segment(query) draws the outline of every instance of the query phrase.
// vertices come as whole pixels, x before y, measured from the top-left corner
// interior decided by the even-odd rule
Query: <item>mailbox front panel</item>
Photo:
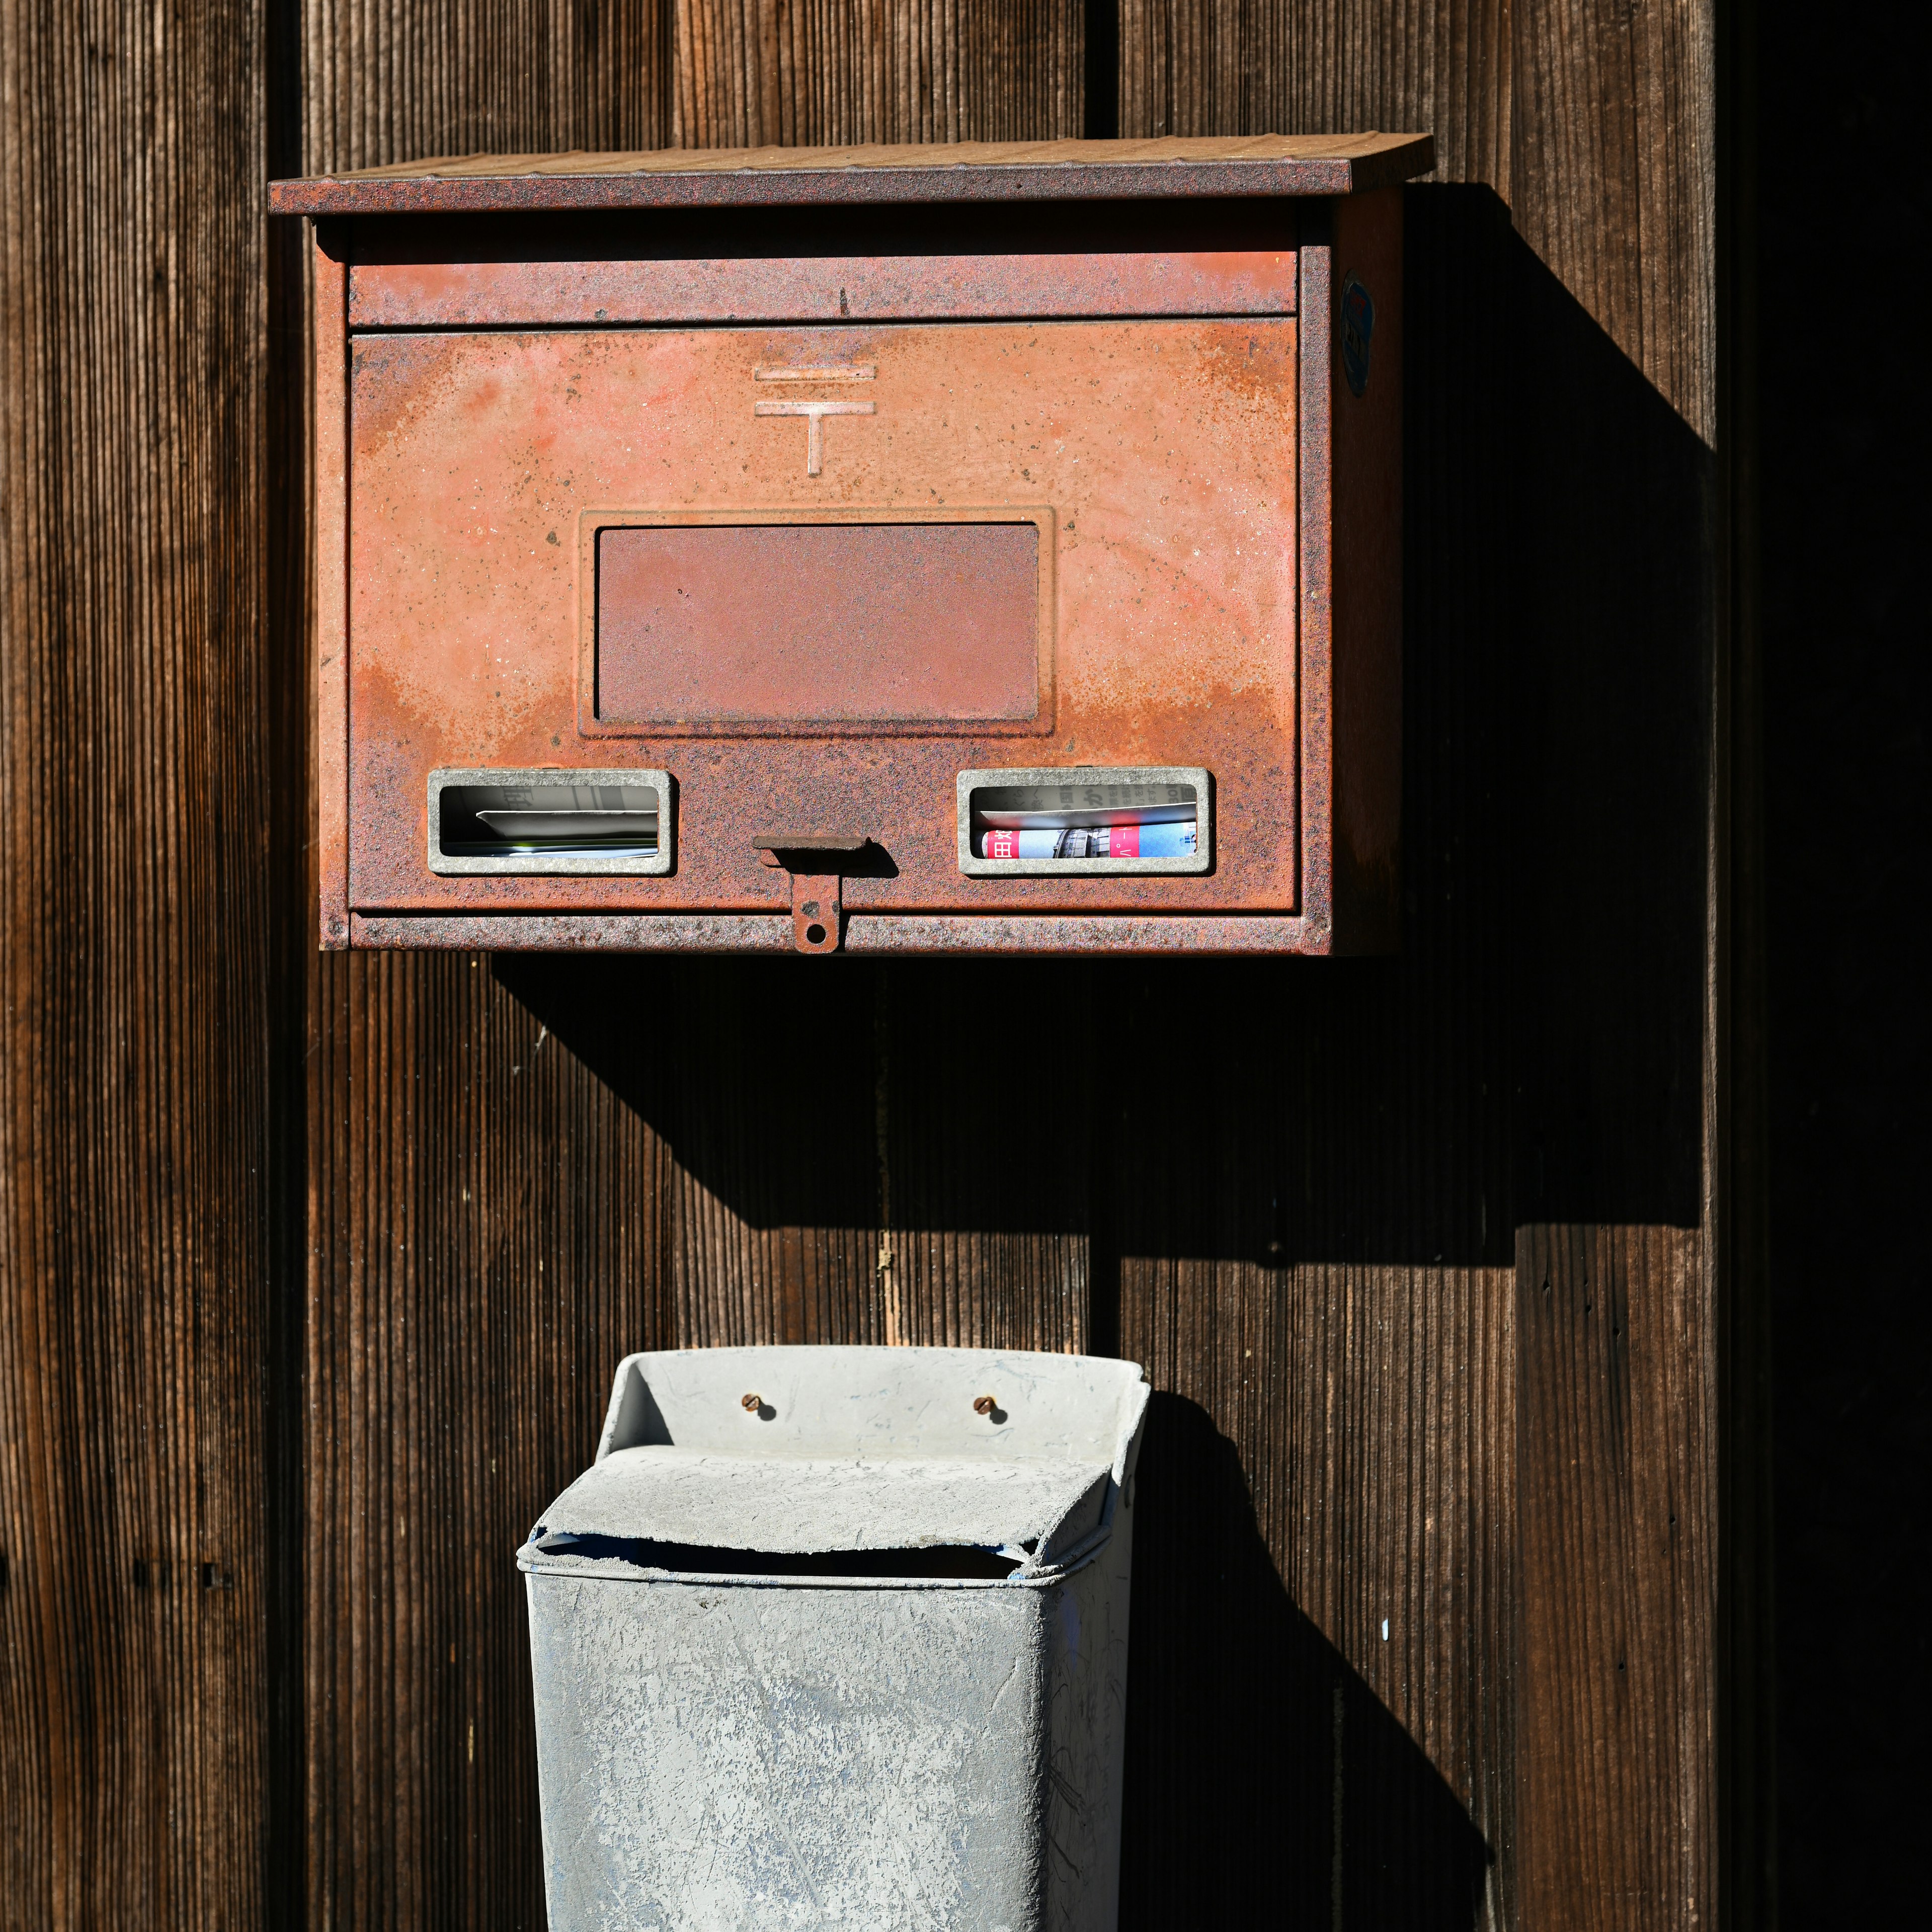
[[[799,326],[404,330],[353,337],[348,376],[349,904],[357,911],[746,912],[782,907],[787,888],[752,843],[773,831],[862,835],[878,856],[844,884],[848,910],[914,913],[1292,912],[1298,908],[1298,331],[1289,285],[1266,314]],[[1214,785],[1214,868],[1188,874],[968,877],[959,866],[958,778],[969,770],[1204,767]],[[425,860],[430,775],[443,770],[632,766],[668,772],[676,795],[676,865],[662,876],[438,876]]]

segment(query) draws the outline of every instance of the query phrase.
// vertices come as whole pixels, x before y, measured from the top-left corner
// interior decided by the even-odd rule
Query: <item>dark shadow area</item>
[[[986,1548],[969,1546],[930,1546],[910,1549],[842,1550],[800,1553],[747,1550],[721,1546],[702,1546],[584,1532],[548,1532],[541,1523],[532,1532],[531,1540],[545,1555],[594,1560],[616,1560],[644,1568],[689,1575],[903,1579],[906,1578],[1005,1581],[1019,1568],[1016,1559]]]
[[[1249,1924],[1326,1932],[1342,1922],[1388,1932],[1466,1932],[1475,1924],[1491,1853],[1454,1794],[1381,1702],[1288,1597],[1260,1535],[1237,1451],[1199,1406],[1171,1394],[1153,1396],[1138,1474],[1121,1892],[1123,1929]]]
[[[1120,87],[1120,0],[1084,0],[1084,137],[1090,140],[1113,139],[1118,135]]]
[[[943,244],[935,243],[934,210],[922,203],[868,204],[859,209],[827,205],[499,214],[489,216],[356,216],[353,247],[358,262],[410,264],[440,260],[512,262],[742,259],[781,255],[816,256],[923,256],[935,252],[976,255],[1208,250],[1254,247],[1257,222],[1279,237],[1295,235],[1300,205],[1297,198],[1258,198],[1244,204],[1160,197],[1058,202],[945,203]]]
[[[495,956],[492,968],[500,982],[669,1143],[688,1171],[755,1226],[871,1226],[878,1210],[878,1048],[881,1032],[890,1042],[888,1107],[895,1226],[1070,1232],[1085,1227],[1089,1048],[1080,1035],[1094,967],[1058,962],[986,962],[518,954]]]
[[[1773,1321],[1780,1915],[1786,1927],[1910,1924],[1924,1913],[1924,1746],[1910,1718],[1932,1697],[1925,1549],[1932,1539],[1932,1404],[1924,1364],[1932,1349],[1932,1276],[1924,1211],[1932,1163],[1932,1046],[1918,922],[1927,883],[1928,716],[1932,716],[1932,656],[1923,579],[1932,490],[1924,462],[1932,403],[1916,319],[1931,291],[1932,204],[1920,158],[1923,86],[1904,8],[1890,0],[1819,27],[1816,15],[1781,0],[1761,16],[1760,413],[1766,777],[1770,1232]],[[1828,272],[1802,305],[1783,303],[1798,234],[1828,237]]]
[[[1699,1216],[1710,458],[1704,447],[1522,244],[1488,189],[1412,189],[1407,206],[1404,945],[1386,960],[848,960],[500,956],[502,983],[660,1132],[695,1177],[756,1225],[866,1225],[875,1213],[877,1042],[886,1042],[895,1222],[904,1228],[1089,1232],[1100,1250],[1195,1257],[1510,1265],[1516,1224],[1534,1219],[1695,1226]]]
[[[1701,1205],[1701,1102],[1708,756],[1718,511],[1714,456],[1524,244],[1514,241],[1516,307],[1504,326],[1506,365],[1515,383],[1513,515],[1506,548],[1516,613],[1518,686],[1508,770],[1516,957],[1520,1220],[1698,1225]]]

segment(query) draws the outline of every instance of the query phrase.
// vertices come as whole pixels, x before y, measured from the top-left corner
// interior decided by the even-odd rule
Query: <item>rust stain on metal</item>
[[[800,950],[1328,950],[1338,876],[1393,903],[1395,760],[1370,742],[1398,697],[1388,472],[1399,459],[1387,377],[1353,416],[1333,394],[1334,261],[1319,229],[1215,256],[969,256],[946,254],[940,215],[932,256],[667,262],[530,260],[347,264],[351,316],[414,333],[344,333],[346,444],[320,478],[346,561],[345,774],[321,838],[344,866],[333,928],[358,944],[470,944],[486,928],[512,944],[766,945],[781,934]],[[967,769],[1181,764],[1214,775],[1214,863],[1201,874],[967,878],[958,871],[956,776]],[[677,794],[676,868],[662,876],[430,875],[423,857],[429,772],[493,768],[668,771]],[[863,860],[758,845],[770,826],[851,824],[873,841]],[[1399,260],[1398,208],[1351,208],[1364,262]],[[620,314],[668,322],[574,326],[603,278]],[[1056,285],[1085,313],[1011,313]],[[1352,800],[1342,848],[1333,819],[1338,769]],[[1362,624],[1379,626],[1372,673],[1337,671],[1364,664]],[[1214,313],[1160,312],[1190,288]],[[1348,470],[1334,446],[1375,425]],[[793,312],[748,322],[737,302]]]
[[[744,910],[770,903],[769,878],[746,847],[776,810],[808,825],[865,812],[896,871],[850,882],[848,893],[884,908],[1296,910],[1295,320],[1229,321],[916,326],[864,330],[666,331],[384,339],[356,375],[351,517],[370,537],[352,585],[356,904],[364,911],[476,906]],[[883,720],[835,742],[810,721],[699,748],[660,722],[622,727],[580,704],[582,627],[595,616],[596,560],[579,542],[584,518],[626,515],[637,526],[692,514],[752,522],[910,517],[1030,515],[1042,500],[1055,506],[1040,580],[1054,617],[1052,711],[1016,725],[1053,734],[1016,758],[983,734],[996,718],[916,720],[921,742]],[[958,770],[1008,764],[1174,761],[1208,765],[1225,788],[1224,862],[1206,879],[965,882],[957,874],[952,800]],[[632,762],[673,770],[681,787],[678,871],[655,880],[424,880],[420,861],[423,784],[433,767]],[[870,362],[892,410],[818,480],[716,406],[748,370]],[[1203,407],[1217,368],[1242,372],[1226,408]]]
[[[1296,280],[1293,249],[1274,246],[1249,250],[1151,252],[1136,254],[836,256],[760,259],[422,262],[418,247],[404,260],[358,262],[350,274],[350,326],[359,329],[569,325],[772,323],[1103,318],[1106,316],[1292,314]]]
[[[791,876],[793,893],[792,920],[795,945],[802,953],[830,953],[838,951],[843,938],[843,914],[841,890],[842,880],[838,873],[807,874],[794,872]]]
[[[1038,717],[1042,702],[1039,619],[1040,532],[1034,523],[706,524],[602,527],[597,534],[595,700],[599,723],[664,727],[695,723],[808,725],[815,722],[1028,721]]]
[[[766,833],[753,841],[754,848],[766,866],[788,870],[791,878],[793,939],[798,950],[808,953],[830,953],[839,950],[843,937],[842,867],[860,866],[872,845],[869,838],[848,835]]]

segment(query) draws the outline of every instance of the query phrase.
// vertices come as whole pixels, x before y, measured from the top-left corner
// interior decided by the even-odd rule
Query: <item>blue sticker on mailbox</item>
[[[1345,278],[1341,296],[1341,354],[1344,374],[1350,390],[1358,398],[1364,395],[1369,381],[1371,346],[1375,322],[1374,304],[1365,286],[1351,273]]]

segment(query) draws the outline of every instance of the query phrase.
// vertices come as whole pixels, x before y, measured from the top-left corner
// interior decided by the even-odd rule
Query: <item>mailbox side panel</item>
[[[1393,950],[1399,940],[1402,729],[1403,296],[1401,190],[1391,188],[1336,203],[1333,242],[1334,301],[1328,321],[1333,549],[1332,841],[1334,918],[1337,951]]]
[[[349,877],[347,598],[348,595],[346,264],[338,223],[316,227],[313,256],[314,386],[314,488],[315,626],[313,717],[318,904],[320,946],[327,951],[350,945]]]
[[[1115,1932],[1118,1918],[1129,1648],[1132,1511],[1124,1497],[1117,1501],[1112,1536],[1097,1557],[1050,1594],[1050,1748],[1048,1924],[1056,1932]]]

